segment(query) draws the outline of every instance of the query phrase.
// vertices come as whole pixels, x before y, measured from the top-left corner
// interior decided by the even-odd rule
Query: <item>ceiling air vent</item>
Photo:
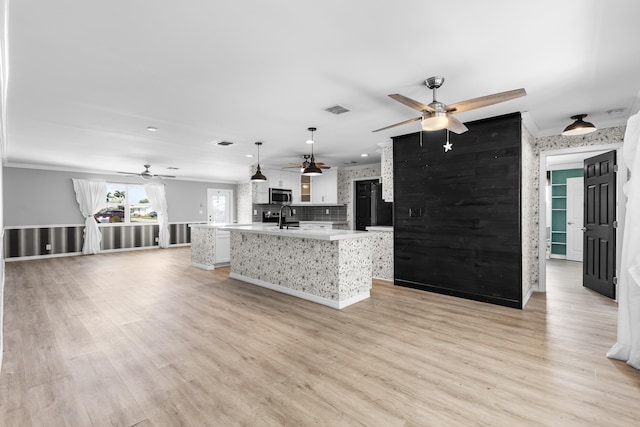
[[[229,146],[233,144],[233,142],[225,141],[221,141],[217,143],[217,145],[224,146]]]
[[[337,104],[324,109],[326,111],[336,115],[342,114],[351,111],[344,106]]]

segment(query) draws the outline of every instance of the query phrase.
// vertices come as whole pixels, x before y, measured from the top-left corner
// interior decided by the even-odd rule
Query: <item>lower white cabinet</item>
[[[215,232],[215,263],[226,263],[230,262],[230,232],[217,229]]]

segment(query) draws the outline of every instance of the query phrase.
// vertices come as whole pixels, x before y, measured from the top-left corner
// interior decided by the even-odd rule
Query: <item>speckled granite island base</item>
[[[372,262],[371,235],[367,233],[336,230],[320,230],[306,231],[278,230],[259,232],[258,230],[244,231],[231,229],[231,270],[230,277],[339,309],[346,307],[369,297],[372,283]]]

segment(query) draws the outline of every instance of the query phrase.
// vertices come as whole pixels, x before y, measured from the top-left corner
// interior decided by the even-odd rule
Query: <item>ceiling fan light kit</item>
[[[436,100],[437,89],[441,87],[445,80],[443,76],[435,76],[426,79],[424,83],[433,93],[433,101],[427,105],[399,94],[390,94],[388,96],[406,106],[422,113],[421,117],[411,119],[372,131],[376,132],[417,121],[421,121],[422,129],[426,131],[433,131],[445,129],[458,134],[468,131],[467,127],[452,115],[471,110],[496,104],[520,97],[525,96],[526,92],[523,88],[494,94],[468,100],[448,105]]]
[[[151,166],[150,164],[146,164],[144,165],[145,169],[144,171],[140,173],[128,172],[116,172],[118,173],[126,175],[131,175],[138,176],[142,179],[145,180],[149,180],[155,178],[176,178],[176,176],[170,175],[163,175],[155,174],[151,173],[149,169]],[[179,168],[175,168],[173,169],[177,169]]]
[[[424,115],[421,122],[422,129],[426,131],[434,131],[444,129],[449,125],[449,121],[445,112],[437,112],[433,113]]]
[[[258,159],[256,173],[251,177],[251,181],[254,182],[267,181],[266,175],[262,174],[259,162],[259,157],[260,147],[262,144],[262,142],[255,142],[255,144],[258,148]]]
[[[589,122],[583,120],[588,114],[579,114],[571,117],[574,122],[565,128],[561,135],[566,136],[573,136],[582,135],[594,132],[597,130],[596,126]]]

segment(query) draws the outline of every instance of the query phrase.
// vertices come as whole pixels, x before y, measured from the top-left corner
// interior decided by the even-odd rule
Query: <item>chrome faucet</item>
[[[284,208],[288,208],[289,210],[290,215],[293,216],[293,211],[290,205],[282,205],[280,209],[279,222],[279,229],[283,229],[284,222],[283,219],[283,212]]]

